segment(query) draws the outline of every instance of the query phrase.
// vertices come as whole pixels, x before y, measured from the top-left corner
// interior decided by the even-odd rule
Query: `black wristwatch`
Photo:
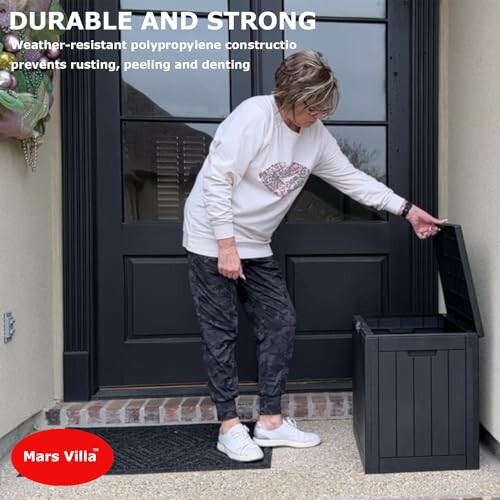
[[[409,201],[406,201],[406,202],[403,209],[401,213],[401,216],[404,218],[406,218],[407,215],[413,205],[413,203]]]

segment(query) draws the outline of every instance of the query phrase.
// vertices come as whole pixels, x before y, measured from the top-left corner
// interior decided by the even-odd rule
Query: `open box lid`
[[[443,224],[441,231],[433,237],[434,249],[436,254],[438,266],[448,317],[454,321],[458,326],[462,327],[467,331],[476,331],[481,338],[484,334],[481,319],[468,259],[461,226],[454,224]]]

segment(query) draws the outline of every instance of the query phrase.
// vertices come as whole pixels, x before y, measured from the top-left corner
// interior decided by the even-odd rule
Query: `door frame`
[[[95,174],[94,170],[96,154],[95,119],[93,108],[96,96],[94,72],[88,71],[66,71],[61,71],[62,171],[63,309],[63,401],[83,401],[93,399],[98,387],[96,340],[96,272],[97,258],[96,249]],[[439,43],[439,0],[401,0],[410,3],[411,13],[410,24],[401,29],[411,29],[411,50],[410,67],[411,81],[409,114],[411,122],[410,153],[411,168],[410,199],[433,214],[438,214],[438,127]],[[411,253],[411,295],[414,314],[438,313],[438,275],[432,245],[425,245],[416,238],[412,238]],[[66,12],[77,11],[81,13],[94,10],[94,0],[61,0]],[[93,32],[73,30],[65,34],[65,41],[91,41]],[[75,51],[63,53],[63,60],[91,61],[92,51]],[[186,387],[172,388],[171,395],[185,395],[189,392]],[[322,389],[305,384],[298,390]],[[130,391],[128,397],[134,394]]]

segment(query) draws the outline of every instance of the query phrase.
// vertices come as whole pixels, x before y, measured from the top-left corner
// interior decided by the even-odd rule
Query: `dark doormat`
[[[114,462],[107,475],[152,473],[247,469],[264,469],[271,468],[272,448],[262,448],[264,455],[262,460],[250,462],[241,462],[233,460],[216,448],[217,440],[220,424],[198,424],[176,425],[84,428],[70,427],[94,433],[107,441],[114,451]],[[256,422],[241,422],[249,427],[251,436]]]

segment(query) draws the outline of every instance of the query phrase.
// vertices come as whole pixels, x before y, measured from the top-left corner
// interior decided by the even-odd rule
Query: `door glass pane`
[[[304,0],[285,0],[285,10],[298,12],[307,11],[313,11],[318,16],[353,17],[358,17],[381,18],[386,16],[386,4],[385,0],[336,0],[332,1],[318,0],[309,0],[305,3]]]
[[[387,215],[384,211],[380,212],[374,209],[358,203],[315,176],[311,176],[303,190],[292,207],[287,217],[287,222],[332,222],[344,220],[376,220],[385,219]],[[336,126],[328,128],[337,140],[339,146],[354,166],[371,175],[381,182],[386,183],[386,127]]]
[[[336,139],[340,148],[349,159],[354,166],[371,175],[381,182],[386,183],[386,127],[359,126],[355,127],[349,126],[327,126],[329,130]]]
[[[184,203],[191,190],[197,175],[203,163],[218,124],[182,123],[124,122],[122,138],[123,160],[123,192],[124,205],[123,210],[125,222],[143,221],[169,221],[182,222]]]
[[[337,109],[331,118],[335,120],[386,120],[386,83],[385,70],[386,66],[385,45],[385,34],[386,28],[384,24],[318,22],[314,31],[296,30],[286,30],[286,39],[297,43],[297,50],[285,50],[285,56],[307,48],[312,48],[321,52],[326,57],[338,80],[340,91],[340,101]]]
[[[176,50],[156,53],[149,50],[139,50],[132,52],[131,47],[132,42],[186,42],[198,38],[206,42],[220,42],[223,48],[228,39],[228,29],[214,30],[207,30],[208,19],[200,19],[196,29],[185,31],[170,31],[140,30],[144,16],[133,16],[133,30],[122,32],[122,40],[127,42],[127,50],[122,50],[122,83],[123,113],[127,116],[145,116],[166,117],[171,116],[224,118],[230,112],[230,78],[228,69],[201,69],[202,62],[206,60],[223,62],[229,59],[228,51],[223,49],[183,52]],[[174,69],[174,61],[187,63],[197,61],[198,69]],[[141,63],[146,65],[146,69],[142,68],[124,70],[127,63]],[[153,70],[155,63],[165,65]]]
[[[228,11],[228,4],[227,0],[121,0],[121,9],[128,9],[153,10],[174,11],[172,10],[199,12],[222,11]]]

